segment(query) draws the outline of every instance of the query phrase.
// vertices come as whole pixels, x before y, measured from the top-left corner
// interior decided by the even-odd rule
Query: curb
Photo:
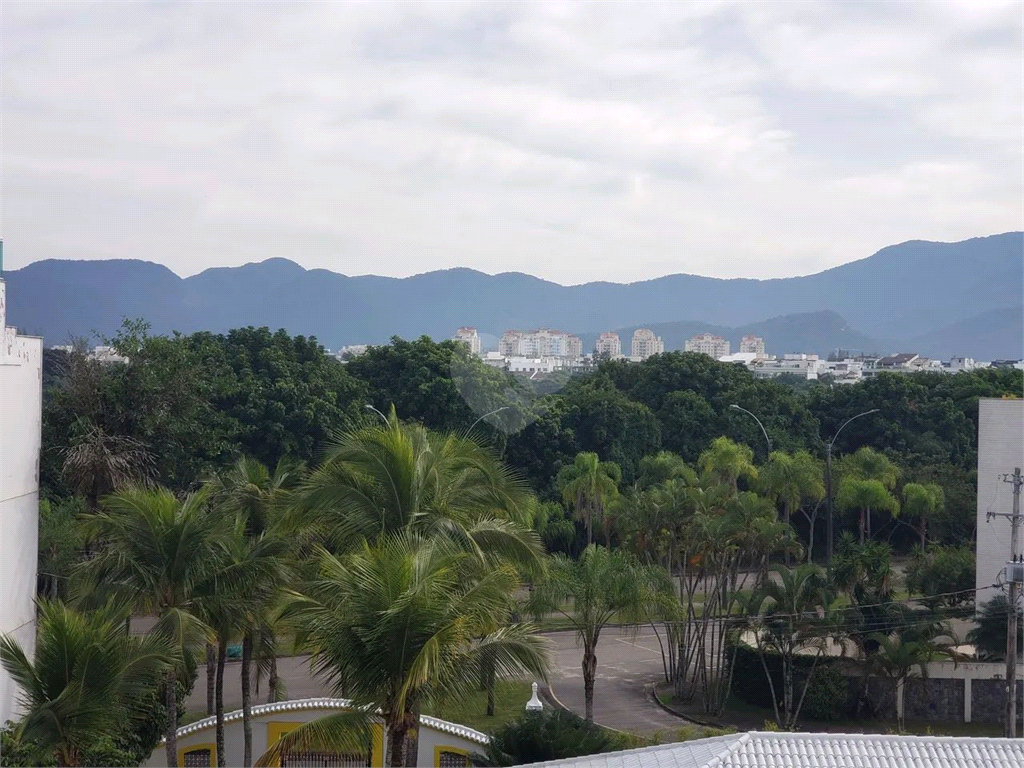
[[[548,701],[551,706],[562,711],[572,712],[582,718],[583,716],[576,713],[561,702],[557,697],[549,682],[542,685],[538,685],[538,690],[542,698]],[[631,733],[593,721],[595,725],[610,731],[627,736],[634,736]]]
[[[725,725],[709,721],[703,721],[678,711],[661,701],[657,695],[655,683],[651,683],[646,686],[646,691],[650,699],[660,708],[666,712],[683,720],[693,724],[708,728],[712,728],[721,730],[726,729]]]

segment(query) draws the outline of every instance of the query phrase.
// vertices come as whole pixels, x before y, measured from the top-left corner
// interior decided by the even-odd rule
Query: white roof
[[[1024,739],[817,733],[747,732],[658,746],[534,764],[534,768],[546,767],[583,768],[974,768],[1019,768],[1024,765]]]

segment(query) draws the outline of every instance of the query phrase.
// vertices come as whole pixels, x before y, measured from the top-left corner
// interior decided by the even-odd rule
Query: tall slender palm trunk
[[[176,738],[177,722],[177,704],[175,692],[176,682],[176,671],[172,669],[168,674],[165,684],[165,703],[167,711],[166,754],[168,768],[176,768],[178,763]]]
[[[243,638],[241,664],[241,690],[243,721],[243,734],[244,742],[243,765],[247,768],[252,767],[252,731],[251,708],[251,660],[253,644],[251,633],[247,632]]]
[[[584,652],[582,663],[582,668],[584,680],[585,704],[585,717],[587,721],[593,722],[594,718],[593,711],[594,687],[596,674],[597,662],[597,658],[593,648],[587,647]]]
[[[218,768],[226,768],[224,724],[224,709],[223,692],[224,674],[227,651],[227,638],[222,635],[219,640],[217,655],[215,692],[216,728],[216,747]]]
[[[214,716],[215,708],[215,703],[214,699],[215,693],[216,659],[216,646],[212,643],[207,643],[206,648],[206,717]]]
[[[270,660],[270,668],[268,680],[268,692],[267,703],[275,703],[277,700],[277,689],[279,684],[278,675],[277,658],[275,653]]]

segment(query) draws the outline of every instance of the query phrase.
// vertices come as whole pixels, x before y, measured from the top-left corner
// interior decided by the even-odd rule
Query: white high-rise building
[[[765,356],[765,346],[763,338],[751,335],[746,335],[741,338],[739,349],[739,353],[753,353],[758,356]]]
[[[545,328],[526,331],[510,330],[505,332],[499,340],[499,353],[507,357],[525,357],[532,358],[551,357],[576,359],[582,356],[582,343],[579,337],[561,331]]]
[[[979,403],[977,457],[977,511],[976,564],[977,608],[999,594],[1001,590],[989,589],[992,584],[1007,582],[1002,572],[1010,554],[1011,520],[1004,516],[1013,512],[1013,485],[1003,480],[1019,466],[1024,472],[1024,399],[980,398]],[[1018,531],[1018,552],[1024,551],[1021,547],[1022,537]],[[1001,516],[988,518],[989,511]]]
[[[621,348],[621,343],[618,334],[613,332],[604,332],[599,337],[595,346],[595,356],[606,356],[610,359],[617,359],[622,357]]]
[[[6,286],[0,275],[0,532],[0,634],[7,634],[20,643],[31,659],[34,654],[35,640],[35,608],[33,602],[36,592],[38,537],[38,484],[41,424],[42,339],[18,335],[15,328],[6,326]],[[17,690],[13,680],[0,667],[0,724],[16,716]],[[0,265],[2,265],[2,243],[0,243]]]
[[[480,355],[482,347],[481,340],[477,332],[476,328],[470,327],[459,327],[453,336],[454,340],[463,342],[468,345],[471,354],[476,355]]]
[[[716,359],[730,354],[730,344],[728,340],[720,336],[706,333],[694,336],[685,342],[685,352],[694,352],[706,354]]]
[[[653,355],[664,353],[664,343],[662,339],[654,334],[651,330],[644,328],[640,328],[635,331],[632,338],[631,351],[631,356],[640,360],[644,360]]]

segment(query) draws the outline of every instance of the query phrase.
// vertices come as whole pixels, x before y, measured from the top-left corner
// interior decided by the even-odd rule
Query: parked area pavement
[[[657,638],[649,628],[633,635],[627,630],[611,627],[603,630],[597,650],[598,664],[594,701],[595,721],[609,727],[641,734],[651,734],[657,731],[673,732],[688,725],[687,721],[667,713],[650,699],[646,690],[650,684],[663,680],[663,666]],[[583,679],[581,667],[582,649],[577,646],[575,632],[555,632],[546,635],[552,643],[552,672],[549,683],[554,697],[565,706],[583,717],[585,712]],[[325,684],[310,675],[307,656],[279,657],[278,674],[285,682],[289,699],[332,696],[332,692]],[[224,707],[229,711],[241,708],[239,661],[229,662],[225,670]],[[206,716],[206,666],[199,666],[197,682],[186,704],[191,721]],[[266,702],[267,690],[263,680],[258,696],[254,694],[254,703]]]
[[[665,711],[651,699],[648,692],[650,685],[664,680],[663,663],[657,637],[649,627],[634,634],[629,630],[610,627],[603,629],[597,648],[597,676],[594,694],[594,720],[602,725],[647,736],[657,731],[673,732],[692,724]],[[558,632],[548,634],[554,645],[550,689],[559,702],[581,716],[585,715],[585,698],[581,664],[582,648],[578,646],[575,632]]]

